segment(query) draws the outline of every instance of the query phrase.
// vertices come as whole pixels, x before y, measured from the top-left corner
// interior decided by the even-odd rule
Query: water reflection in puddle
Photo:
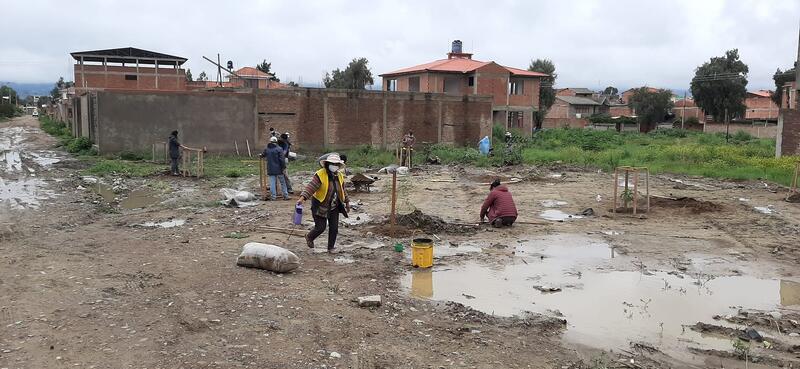
[[[502,316],[512,316],[528,311],[549,314],[556,309],[564,315],[569,325],[563,338],[580,344],[607,349],[628,347],[629,341],[642,341],[655,345],[667,353],[679,354],[688,346],[730,350],[730,340],[703,336],[683,326],[711,320],[713,316],[735,313],[737,307],[768,310],[800,303],[800,283],[743,276],[714,277],[699,275],[679,276],[662,272],[617,271],[612,268],[615,263],[631,264],[627,257],[617,255],[607,244],[583,237],[558,235],[520,244],[515,251],[518,256],[510,265],[488,265],[473,261],[457,266],[436,266],[429,270],[412,270],[403,280],[404,286],[416,297],[455,301],[487,313]],[[557,287],[560,292],[541,292],[533,286]]]

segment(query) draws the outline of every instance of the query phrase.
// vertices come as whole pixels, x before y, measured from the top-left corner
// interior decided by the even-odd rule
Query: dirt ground
[[[645,214],[611,215],[613,182],[611,174],[577,168],[510,167],[501,170],[447,166],[424,166],[399,180],[398,207],[403,215],[414,210],[441,218],[449,227],[434,222],[429,234],[412,226],[393,230],[384,224],[389,213],[391,177],[367,171],[378,178],[371,193],[350,193],[358,209],[340,229],[338,254],[323,253],[324,234],[313,252],[305,246],[300,226],[296,234],[270,231],[262,227],[291,228],[294,201],[258,202],[253,207],[231,208],[218,205],[221,187],[258,191],[258,179],[189,179],[163,175],[140,179],[113,177],[99,179],[115,192],[93,191],[97,184],[78,173],[86,165],[55,148],[55,141],[36,128],[37,122],[28,116],[0,124],[0,132],[18,135],[1,150],[20,152],[22,168],[0,162],[0,222],[0,368],[78,367],[83,368],[573,368],[746,367],[732,348],[696,346],[677,354],[650,342],[610,348],[591,340],[571,340],[571,315],[530,313],[496,314],[470,305],[481,301],[468,294],[460,301],[415,296],[405,281],[412,272],[408,251],[397,253],[392,246],[422,235],[436,240],[434,272],[452,270],[474,263],[500,266],[531,262],[513,250],[513,245],[547,237],[585,237],[608,245],[623,257],[608,261],[615,272],[679,276],[747,277],[789,282],[798,280],[800,205],[784,201],[788,190],[767,182],[730,182],[673,175],[650,176],[651,210]],[[747,313],[753,306],[739,305],[741,312],[709,314],[701,327],[686,327],[729,339],[751,326],[769,338],[773,347],[751,346],[749,368],[800,366],[796,303],[791,301],[774,309]],[[492,177],[508,178],[520,215],[516,226],[498,230],[477,225],[479,207]],[[236,258],[246,242],[263,242],[286,247],[301,256],[301,266],[293,273],[279,274],[236,266]],[[539,216],[548,209],[577,214],[591,207],[595,215],[555,222]],[[121,205],[136,190],[156,200],[140,209]],[[383,303],[379,308],[360,308],[354,299],[367,295],[381,295]],[[57,152],[58,162],[30,160],[41,152]],[[479,245],[479,252],[446,252],[458,245]],[[311,173],[296,173],[293,182],[307,181]],[[542,200],[564,201],[554,208]],[[606,358],[612,364],[600,367],[598,358]],[[592,312],[592,301],[578,307]],[[163,227],[157,223],[181,220]]]

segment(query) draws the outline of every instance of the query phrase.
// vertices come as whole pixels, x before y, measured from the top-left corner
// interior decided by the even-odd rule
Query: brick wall
[[[748,96],[745,100],[746,109],[745,114],[745,119],[752,120],[773,120],[777,119],[778,113],[778,107],[770,97],[757,96],[749,93]]]
[[[74,77],[75,85],[78,90],[84,90],[84,79],[86,85],[85,89],[89,90],[106,89],[179,91],[186,90],[186,78],[184,69],[164,68],[138,67],[138,73],[136,67],[109,66],[105,67],[101,65],[85,65],[75,64],[74,69]],[[125,76],[136,76],[136,80],[128,80]]]
[[[776,156],[796,155],[800,155],[800,111],[791,109],[781,109],[778,124],[778,135],[776,149]]]
[[[486,96],[452,96],[441,94],[315,89],[258,91],[258,145],[265,145],[269,128],[273,127],[282,132],[288,131],[293,137],[293,143],[303,149],[319,150],[326,146],[332,148],[345,148],[366,144],[375,146],[394,147],[408,130],[413,130],[418,142],[443,143],[458,145],[471,145],[485,135],[491,135],[491,98]]]

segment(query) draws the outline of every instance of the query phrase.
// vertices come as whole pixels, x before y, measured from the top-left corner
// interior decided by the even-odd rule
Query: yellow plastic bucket
[[[433,267],[433,242],[431,239],[423,238],[412,239],[411,247],[412,249],[412,266],[416,267],[425,268]]]

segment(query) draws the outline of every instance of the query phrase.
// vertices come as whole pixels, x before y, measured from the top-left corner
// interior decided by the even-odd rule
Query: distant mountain
[[[54,86],[54,83],[21,83],[0,81],[0,86],[7,85],[14,89],[21,98],[24,98],[28,96],[38,96],[49,95],[51,90]]]

